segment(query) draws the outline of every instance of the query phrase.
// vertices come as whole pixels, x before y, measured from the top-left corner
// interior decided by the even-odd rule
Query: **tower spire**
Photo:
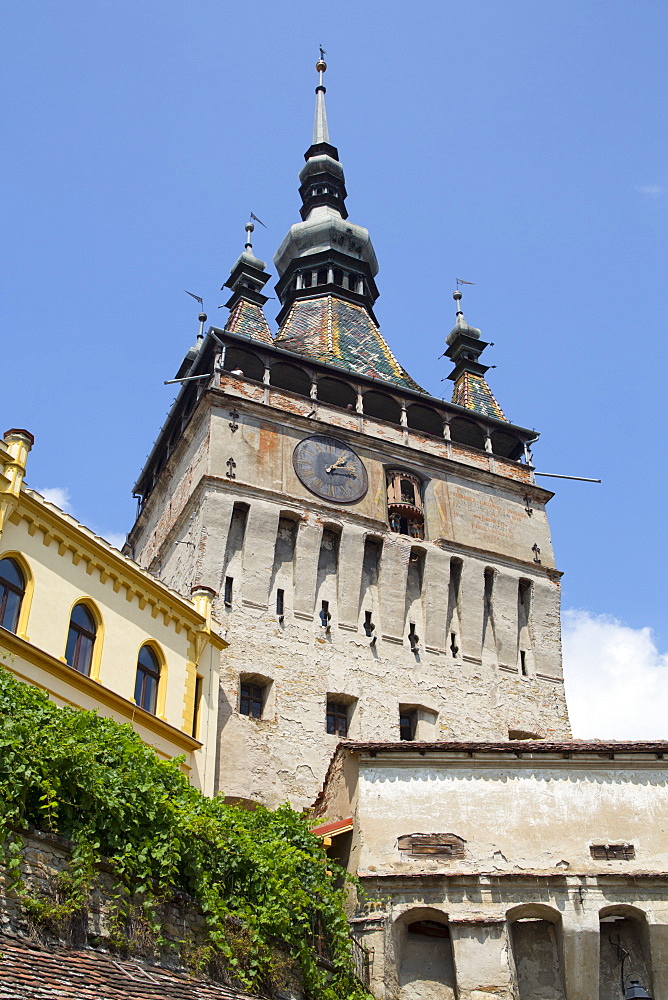
[[[397,362],[380,332],[373,310],[378,293],[375,281],[378,264],[368,230],[348,220],[344,173],[337,149],[330,143],[325,104],[324,74],[327,68],[322,47],[315,69],[319,73],[312,143],[305,155],[306,162],[300,173],[301,221],[291,227],[273,259],[280,277],[275,289],[282,306],[276,320],[280,326],[274,343],[281,348],[364,375],[420,391],[424,391]]]
[[[317,145],[321,143],[325,143],[329,144],[329,136],[325,100],[326,87],[324,86],[323,79],[324,73],[327,69],[327,65],[323,58],[324,50],[320,46],[321,57],[316,64],[316,69],[319,74],[319,83],[316,89],[316,100],[312,144]]]

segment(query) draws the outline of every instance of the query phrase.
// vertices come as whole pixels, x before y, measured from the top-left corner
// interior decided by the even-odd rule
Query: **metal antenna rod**
[[[601,484],[602,480],[589,478],[572,476],[555,474],[549,474],[545,473],[535,472],[534,475],[538,476],[571,480],[587,482],[597,483]]]

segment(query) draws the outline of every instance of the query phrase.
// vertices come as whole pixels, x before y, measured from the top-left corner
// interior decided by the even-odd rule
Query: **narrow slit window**
[[[276,613],[280,620],[282,620],[284,616],[284,589],[277,589],[276,596]]]
[[[375,630],[375,625],[372,620],[372,611],[365,611],[364,631],[367,636],[370,637],[374,634]]]
[[[319,615],[322,627],[328,627],[329,623],[331,619],[331,614],[329,610],[329,603],[326,599],[322,601],[321,610]]]
[[[415,623],[411,622],[410,624],[408,637],[411,649],[413,652],[417,652],[419,649],[419,637],[416,632],[416,628]]]
[[[203,690],[203,677],[197,674],[195,685],[193,718],[191,734],[193,738],[197,738],[201,713],[201,706]]]
[[[224,595],[224,603],[226,607],[231,607],[233,599],[233,577],[228,576],[225,578]]]
[[[400,711],[400,739],[403,741],[412,741],[415,739],[416,723],[416,713],[408,711]]]
[[[525,650],[520,650],[520,666],[522,676],[527,676],[526,652]]]
[[[451,632],[450,637],[450,649],[453,657],[456,657],[459,651],[459,648],[457,644],[457,632]]]

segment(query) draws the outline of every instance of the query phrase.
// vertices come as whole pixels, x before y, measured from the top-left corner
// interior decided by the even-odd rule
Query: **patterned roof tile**
[[[462,406],[481,414],[503,420],[507,420],[501,408],[482,375],[465,371],[459,377],[455,383],[453,391],[452,403]]]
[[[293,304],[278,333],[275,343],[280,347],[325,363],[333,364],[364,376],[374,378],[417,391],[425,392],[398,363],[366,308],[329,294],[318,298],[297,300]]]
[[[254,303],[242,298],[237,303],[233,308],[227,321],[225,328],[227,332],[243,336],[269,344],[274,342],[265,316],[261,307]]]

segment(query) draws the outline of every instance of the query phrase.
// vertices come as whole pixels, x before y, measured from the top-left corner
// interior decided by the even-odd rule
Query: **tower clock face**
[[[357,454],[346,444],[332,437],[325,435],[312,435],[298,443],[293,452],[293,463],[295,471],[301,482],[313,493],[319,497],[337,503],[352,503],[361,499],[366,493],[368,486],[368,476],[365,466]]]

